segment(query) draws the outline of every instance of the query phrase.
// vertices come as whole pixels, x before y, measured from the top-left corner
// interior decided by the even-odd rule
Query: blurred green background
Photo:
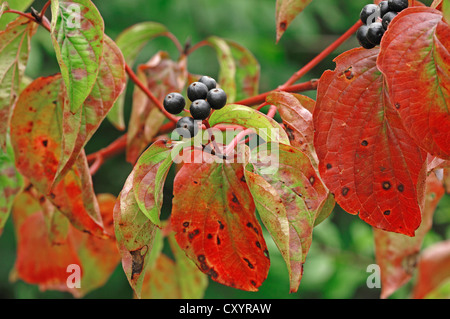
[[[239,42],[253,53],[261,65],[261,76],[260,91],[265,92],[283,83],[293,74],[357,21],[361,8],[369,2],[365,0],[315,0],[301,15],[296,18],[278,44],[275,43],[275,0],[94,0],[104,19],[107,33],[113,40],[124,29],[138,22],[155,21],[164,24],[183,44],[189,39],[194,44],[209,36],[214,35]],[[250,293],[223,286],[211,281],[204,298],[379,298],[380,289],[369,289],[366,285],[368,265],[375,263],[372,229],[357,217],[348,214],[337,207],[330,217],[314,230],[313,243],[304,268],[304,275],[298,293],[289,294],[289,283],[286,267],[272,240],[266,237],[271,259],[271,266],[268,277],[257,293]],[[15,240],[11,218],[0,240],[0,298],[72,298],[70,294],[51,291],[41,292],[36,287],[20,281],[10,284],[8,277],[15,260]],[[59,72],[48,32],[40,28],[33,40],[27,75],[34,78]],[[132,168],[122,154],[107,161],[93,178],[96,192],[118,194]],[[105,286],[89,294],[84,298],[132,298],[132,293],[120,264]],[[424,247],[446,238],[450,238],[450,196],[446,195],[440,204],[436,213],[434,230],[426,236]],[[188,67],[190,72],[218,77],[218,63],[213,49],[205,47],[195,52],[190,58]],[[105,121],[86,147],[87,154],[106,146],[122,134]],[[149,43],[139,56],[138,63],[145,63],[159,50],[168,51],[175,60],[178,55],[173,44],[167,38],[157,38]],[[353,37],[303,79],[318,78],[324,70],[334,68],[333,58],[340,53],[358,45]],[[168,177],[165,187],[165,202],[163,208],[163,218],[170,213],[173,172]],[[391,298],[407,298],[411,287],[411,282],[394,294]],[[130,116],[131,86],[127,89],[126,121]],[[46,0],[36,0],[32,6],[40,11]],[[306,92],[309,96],[314,97],[314,92]],[[428,4],[432,1],[423,1]]]

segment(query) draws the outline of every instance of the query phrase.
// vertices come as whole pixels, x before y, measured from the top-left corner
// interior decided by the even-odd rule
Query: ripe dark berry
[[[383,17],[389,10],[389,8],[388,1],[381,1],[378,6],[379,6],[380,12],[380,17]]]
[[[198,128],[197,124],[192,117],[181,117],[183,118],[179,119],[176,125],[176,131],[179,135],[184,137],[185,138],[191,138],[195,136],[198,132]]]
[[[207,119],[210,114],[211,110],[211,106],[210,105],[206,100],[201,99],[197,100],[196,100],[191,104],[190,109],[191,116],[196,120],[203,120]]]
[[[372,43],[376,45],[380,44],[382,37],[385,31],[381,23],[382,22],[373,22],[369,27],[367,33],[367,40]]]
[[[208,91],[209,91],[207,87],[204,83],[198,82],[194,82],[188,86],[187,93],[188,97],[191,101],[195,101],[199,99],[206,99]]]
[[[367,36],[368,30],[368,26],[364,25],[363,25],[357,30],[356,35],[356,36],[361,46],[366,49],[370,49],[375,47],[375,45],[368,41]]]
[[[373,4],[369,4],[365,6],[364,6],[360,13],[360,18],[363,23],[366,24],[369,17],[375,13],[377,9],[377,5]]]
[[[387,13],[383,16],[382,23],[382,25],[385,30],[387,30],[388,26],[394,17],[397,16],[398,13],[391,11]]]
[[[171,93],[166,96],[163,102],[164,107],[166,111],[172,114],[178,114],[183,111],[184,108],[186,104],[184,97],[179,93],[173,92],[175,93]]]
[[[212,90],[212,89],[216,88],[217,84],[215,80],[211,77],[207,76],[202,76],[199,80],[198,82],[200,82],[206,85],[208,89],[208,90]]]
[[[208,92],[207,96],[207,100],[212,108],[217,110],[223,108],[226,104],[227,100],[227,96],[223,89],[217,88]]]
[[[388,0],[389,10],[391,11],[400,12],[408,7],[408,0]]]

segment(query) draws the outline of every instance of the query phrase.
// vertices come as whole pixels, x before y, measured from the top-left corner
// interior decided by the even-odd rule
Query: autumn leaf
[[[1,3],[1,7],[6,9],[4,10],[10,9],[14,10],[23,11],[23,12],[32,4],[34,0],[2,0]],[[0,25],[0,30],[4,30],[6,28],[7,24],[13,21],[16,17],[14,14],[10,14],[2,15],[1,12],[2,11],[0,8],[0,18],[1,16]]]
[[[14,104],[19,94],[21,80],[24,74],[28,59],[31,38],[37,30],[37,24],[24,17],[19,17],[8,25],[6,29],[0,32],[0,123],[0,147],[4,152],[6,148],[6,137]]]
[[[270,265],[267,247],[259,224],[255,214],[255,207],[251,194],[245,181],[243,165],[238,163],[224,162],[215,162],[210,153],[196,152],[200,158],[195,157],[189,162],[185,162],[175,177],[174,186],[174,196],[170,222],[178,244],[201,271],[208,275],[216,282],[239,289],[255,292],[265,279]]]
[[[337,203],[348,213],[355,214],[374,227],[413,236],[421,221],[421,214],[419,203],[418,184],[425,180],[426,154],[419,148],[406,131],[395,109],[389,102],[383,76],[376,66],[379,49],[366,50],[358,47],[341,55],[335,60],[338,67],[333,71],[325,71],[320,80],[317,100],[313,116],[315,130],[314,143],[318,158],[320,174],[326,185],[335,196]]]
[[[450,98],[450,54],[447,50],[450,46],[450,26],[443,21],[443,17],[440,11],[426,7],[414,7],[401,12],[393,21],[383,38],[377,65],[384,75],[387,83],[390,100],[399,114],[406,129],[418,145],[433,155],[450,160],[450,113],[448,105]]]
[[[276,5],[276,22],[277,38],[277,42],[278,42],[290,24],[298,14],[302,12],[305,8],[312,0],[277,0]]]
[[[152,253],[155,245],[159,230],[157,226],[150,221],[146,215],[142,213],[136,201],[133,190],[134,184],[134,173],[132,172],[127,179],[123,188],[116,202],[114,210],[114,230],[117,242],[122,259],[122,266],[126,276],[137,297],[141,299],[141,291],[145,276],[145,272],[150,260],[154,259]]]
[[[128,65],[133,66],[138,55],[147,42],[152,39],[159,36],[165,35],[168,31],[166,27],[158,22],[144,22],[138,23],[122,31],[116,39],[116,43],[123,55]],[[119,130],[125,130],[124,112],[125,94],[122,93],[110,111],[107,116],[108,120]]]
[[[426,186],[425,201],[422,218],[423,220],[416,232],[416,236],[413,238],[400,234],[385,231],[378,229],[374,229],[376,260],[381,270],[381,298],[387,298],[398,289],[410,280],[414,273],[424,237],[432,227],[432,221],[435,210],[440,200],[444,194],[444,189],[442,184],[433,173],[428,176]]]
[[[328,191],[320,179],[311,163],[310,159],[302,152],[291,146],[280,144],[272,143],[267,145],[265,144],[254,150],[245,171],[245,176],[260,216],[263,222],[277,245],[288,267],[290,278],[290,292],[296,292],[303,274],[303,265],[312,242],[312,234],[315,221],[323,202],[327,199]]]
[[[20,173],[25,177],[44,195],[79,229],[101,237],[105,236],[93,188],[88,166],[84,152],[80,153],[73,166],[60,182],[53,185],[60,159],[62,147],[62,131],[61,127],[62,115],[62,106],[61,102],[64,98],[63,82],[60,75],[36,79],[24,90],[17,101],[11,121],[11,141],[14,149],[16,166]]]
[[[73,114],[81,107],[91,91],[96,81],[98,73],[100,69],[100,62],[103,51],[104,23],[101,15],[93,3],[89,0],[52,0],[51,5],[52,16],[51,27],[51,32],[53,44],[61,71],[64,82],[66,84],[70,110]]]
[[[141,153],[151,142],[154,137],[156,136],[166,117],[155,104],[154,102],[150,100],[140,88],[136,86],[133,96],[133,105],[127,135],[127,149],[126,151],[127,161],[134,164]],[[175,92],[181,92],[186,83],[187,76],[186,65],[186,58],[178,62],[172,61],[166,52],[158,52],[147,64],[139,66],[137,73],[139,78],[155,96],[158,100],[162,101],[168,93]]]

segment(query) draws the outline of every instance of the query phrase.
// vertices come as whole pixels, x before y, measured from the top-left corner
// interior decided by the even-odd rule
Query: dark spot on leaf
[[[265,257],[269,259],[270,259],[269,252],[266,248],[264,251],[264,253]]]
[[[39,201],[42,205],[45,201],[45,198],[46,197],[42,196],[39,198]]]
[[[220,222],[222,221],[218,220],[219,226],[220,224],[219,228],[222,230],[226,227]]]
[[[218,235],[217,237],[217,245],[220,245],[221,243],[220,237]]]
[[[208,239],[212,239],[213,237],[213,235],[212,234],[208,234],[207,237]]]
[[[197,183],[199,182],[194,180],[193,183],[195,184],[199,184]]]
[[[207,263],[201,263],[200,266],[203,271],[205,271],[209,269],[209,267],[205,264]]]
[[[390,210],[387,210],[383,212],[384,215],[389,216],[391,212]]]
[[[361,145],[365,147],[366,146],[368,146],[368,142],[365,140],[363,140],[361,144]]]
[[[205,257],[204,255],[199,255],[198,257],[198,261],[203,262],[204,262],[206,258]]]
[[[46,147],[48,146],[48,140],[43,140],[42,143],[43,146]]]
[[[349,67],[349,68],[345,70],[343,74],[344,74],[347,79],[350,80],[354,77],[354,75],[352,71],[352,66]]]
[[[392,187],[391,186],[390,182],[386,181],[382,183],[382,186],[384,190],[388,190]]]
[[[295,139],[294,131],[291,128],[287,127],[286,128],[286,132],[288,135],[289,140],[294,141]]]
[[[342,190],[342,195],[345,196],[348,194],[349,190],[349,188],[348,187],[344,187]]]
[[[233,192],[232,194],[232,198],[233,196],[232,201],[234,203],[239,204],[239,202],[235,194]]]
[[[328,170],[332,168],[332,165],[331,164],[327,164],[326,167]]]
[[[260,250],[261,246],[261,245],[259,241],[256,241],[256,245]]]
[[[240,180],[242,181],[240,182],[244,182],[245,184],[246,180],[244,175],[243,175]]]
[[[396,102],[398,103],[395,103],[395,108],[398,109],[401,107],[400,103]]]
[[[404,190],[404,186],[405,185],[401,184],[400,185],[399,184],[397,188],[399,192],[403,192]]]
[[[254,269],[254,268],[253,264],[248,260],[250,259],[244,258],[243,259],[247,264],[250,269]]]
[[[185,222],[181,225],[183,225],[184,228],[185,226],[185,228],[189,226],[189,222],[185,221],[187,222]]]
[[[53,193],[49,193],[51,194],[49,195],[51,199],[55,199],[56,197],[56,195],[52,192]]]
[[[195,230],[191,232],[188,234],[188,238],[191,240],[200,233],[200,230],[199,229],[195,229]]]
[[[256,287],[257,283],[254,281],[252,280],[250,281],[251,285],[252,285]]]
[[[282,21],[281,23],[280,21],[279,28],[283,31],[285,31],[287,27],[287,23],[286,21]]]
[[[247,227],[252,228],[253,228],[253,224],[250,222],[249,221],[246,225]]]
[[[208,271],[207,275],[209,275],[211,277],[215,279],[218,277],[218,273],[212,268]]]
[[[130,253],[132,257],[132,270],[131,279],[134,279],[135,274],[139,275],[142,272],[143,268],[145,255],[146,255],[148,250],[147,246],[143,246],[141,249],[133,250],[135,251],[130,251]],[[143,253],[141,252],[144,251]]]

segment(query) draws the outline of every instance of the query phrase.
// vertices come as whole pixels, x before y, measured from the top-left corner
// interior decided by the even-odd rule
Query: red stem
[[[138,78],[137,76],[128,64],[126,64],[125,67],[126,71],[131,79],[147,96],[160,110],[160,111],[164,113],[166,117],[170,119],[172,122],[176,123],[179,119],[179,118],[171,114],[166,111],[163,105],[152,93]]]
[[[34,17],[30,14],[15,10],[6,10],[2,13],[12,13],[20,15],[25,17],[34,22],[37,22]]]
[[[126,149],[127,143],[127,135],[125,134],[116,139],[116,140],[106,147],[94,153],[87,155],[87,159],[88,163],[92,163],[98,161],[101,157],[103,161],[118,154],[119,154]]]
[[[293,74],[291,78],[284,84],[279,89],[283,90],[287,87],[291,86],[293,84],[311,70],[327,57],[337,48],[355,33],[362,24],[363,23],[359,20],[351,27],[341,36],[318,55],[297,72]]]
[[[46,12],[46,11],[50,5],[51,4],[51,0],[49,0],[44,6],[40,14],[40,16],[41,20],[44,16]]]

